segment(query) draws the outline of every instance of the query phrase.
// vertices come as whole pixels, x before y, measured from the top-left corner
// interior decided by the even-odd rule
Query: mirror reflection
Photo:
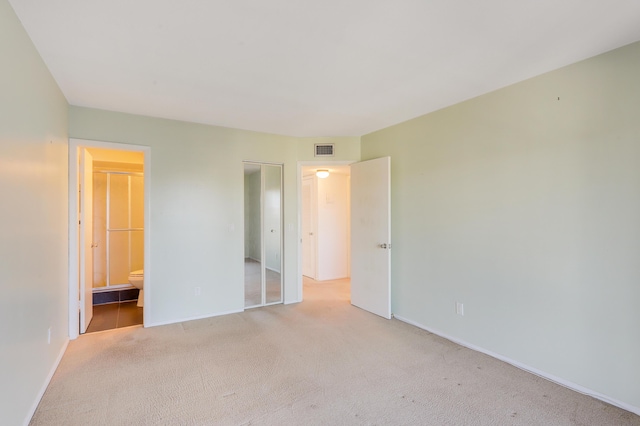
[[[282,303],[282,195],[282,165],[244,163],[244,208],[245,246],[245,307],[254,307],[277,303]]]

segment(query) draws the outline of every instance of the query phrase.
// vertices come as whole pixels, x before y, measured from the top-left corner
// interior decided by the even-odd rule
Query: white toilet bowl
[[[144,285],[144,270],[135,270],[137,271],[132,271],[129,275],[128,279],[131,285],[132,285],[140,290],[137,305],[139,307],[143,307],[144,295],[143,285]]]

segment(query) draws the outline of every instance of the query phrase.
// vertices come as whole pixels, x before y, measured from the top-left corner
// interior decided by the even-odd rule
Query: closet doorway
[[[283,249],[282,227],[283,217],[282,164],[244,162],[244,226],[245,246],[244,254],[245,276],[244,284],[245,294],[245,308],[250,308],[274,304],[283,303],[283,261],[282,257]]]

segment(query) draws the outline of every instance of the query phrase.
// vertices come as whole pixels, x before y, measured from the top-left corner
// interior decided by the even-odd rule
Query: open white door
[[[316,244],[314,212],[316,206],[313,200],[314,195],[313,188],[313,178],[304,178],[302,185],[302,272],[303,275],[316,280]]]
[[[351,164],[351,304],[388,319],[391,319],[390,268],[390,252],[391,244],[390,221],[390,156]]]
[[[91,154],[85,149],[81,148],[80,167],[80,236],[79,240],[80,258],[79,288],[80,302],[80,334],[85,333],[93,315],[92,291],[93,285],[93,193],[93,160]]]

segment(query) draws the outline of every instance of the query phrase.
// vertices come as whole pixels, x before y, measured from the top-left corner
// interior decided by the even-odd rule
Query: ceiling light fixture
[[[316,172],[316,176],[319,178],[327,178],[329,175],[329,170],[325,169],[318,169]]]

